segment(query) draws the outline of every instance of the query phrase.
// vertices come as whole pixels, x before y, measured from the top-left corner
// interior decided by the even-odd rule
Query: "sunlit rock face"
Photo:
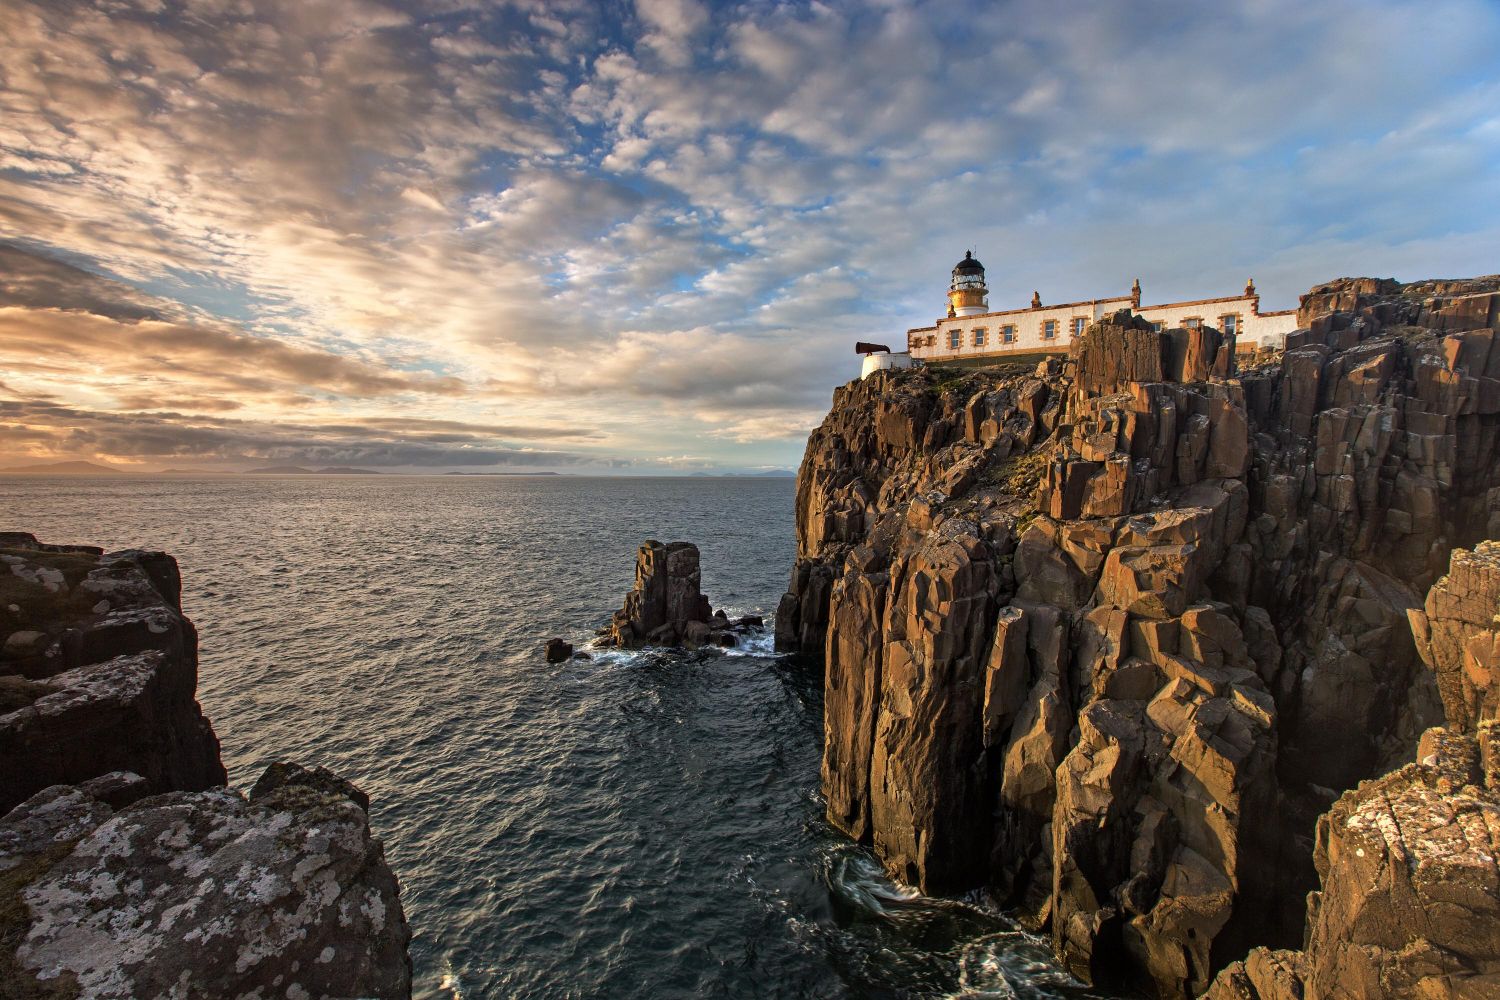
[[[206,789],[226,782],[217,738],[197,702],[197,634],[180,609],[180,578],[175,560],[163,553],[132,550],[107,554],[95,547],[39,544],[30,534],[0,534],[0,734],[0,813],[49,785],[78,783],[115,770],[143,776],[151,792]]]
[[[836,390],[832,412],[810,438],[797,486],[798,560],[776,621],[780,647],[822,655],[826,666],[824,787],[831,822],[871,846],[893,874],[932,892],[982,887],[1050,933],[1061,960],[1081,979],[1175,997],[1203,992],[1219,970],[1257,944],[1288,946],[1302,941],[1305,893],[1315,887],[1315,821],[1345,789],[1412,758],[1422,730],[1443,719],[1437,688],[1407,624],[1454,549],[1486,537],[1500,500],[1500,347],[1491,371],[1489,348],[1500,325],[1500,279],[1409,285],[1347,278],[1312,290],[1282,357],[1236,374],[1233,341],[1210,329],[1155,332],[1125,311],[1088,329],[1067,362],[963,374],[938,368],[878,375]]]
[[[91,998],[276,996],[408,998],[412,981],[406,949],[410,937],[394,877],[370,832],[362,793],[323,770],[273,764],[248,797],[226,788],[152,796],[115,810],[105,799],[145,790],[136,776],[116,775],[111,782],[48,787],[0,819],[0,976],[21,995]]]

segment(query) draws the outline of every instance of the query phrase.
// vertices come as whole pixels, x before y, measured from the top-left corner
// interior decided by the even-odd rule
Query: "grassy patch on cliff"
[[[998,488],[1006,493],[1019,498],[1033,499],[1044,475],[1051,450],[1049,446],[1043,445],[1026,452],[1012,456],[990,467],[981,481],[982,485]]]

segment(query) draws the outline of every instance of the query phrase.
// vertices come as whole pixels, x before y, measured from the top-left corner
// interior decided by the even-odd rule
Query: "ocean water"
[[[546,665],[540,644],[554,635],[585,644],[630,588],[636,547],[647,537],[700,544],[705,593],[732,615],[773,612],[795,552],[791,480],[532,477],[77,478],[0,480],[0,530],[29,530],[45,541],[167,549],[183,568],[185,610],[200,628],[200,700],[217,727],[232,785],[247,787],[273,759],[328,765],[371,793],[371,820],[399,877],[411,927],[418,998],[860,998],[1088,996],[1052,966],[1047,948],[976,903],[924,898],[885,879],[871,857],[826,826],[818,793],[822,686],[814,668],[771,655],[769,637],[729,653],[604,653],[587,662]]]

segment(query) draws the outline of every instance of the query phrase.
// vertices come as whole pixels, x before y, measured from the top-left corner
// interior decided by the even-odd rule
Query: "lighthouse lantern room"
[[[949,294],[949,318],[973,316],[986,313],[988,309],[984,267],[969,251],[953,269]]]

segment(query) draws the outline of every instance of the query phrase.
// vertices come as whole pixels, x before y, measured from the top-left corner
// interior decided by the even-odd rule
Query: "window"
[[[1189,317],[1184,319],[1182,326],[1189,330],[1197,330],[1202,328],[1202,317]]]
[[[1014,343],[1016,338],[1016,329],[1014,325],[1006,325],[1001,328],[1001,341],[1006,344]]]
[[[1058,321],[1054,320],[1046,320],[1043,325],[1043,339],[1055,339],[1057,333]]]
[[[1237,314],[1226,314],[1220,317],[1220,328],[1223,333],[1227,335],[1235,335],[1238,331]]]
[[[959,350],[961,346],[961,331],[954,329],[949,332],[949,350]]]
[[[986,330],[983,328],[977,328],[973,330],[973,345],[977,348],[984,347],[986,342]]]
[[[1163,321],[1152,321],[1151,324],[1153,331],[1160,333],[1164,330],[1164,325]]]
[[[1075,317],[1072,321],[1072,333],[1075,338],[1081,337],[1085,329],[1087,320],[1083,317]]]
[[[926,339],[926,347],[934,347],[936,343],[936,335],[935,334],[931,335],[928,335]]]

